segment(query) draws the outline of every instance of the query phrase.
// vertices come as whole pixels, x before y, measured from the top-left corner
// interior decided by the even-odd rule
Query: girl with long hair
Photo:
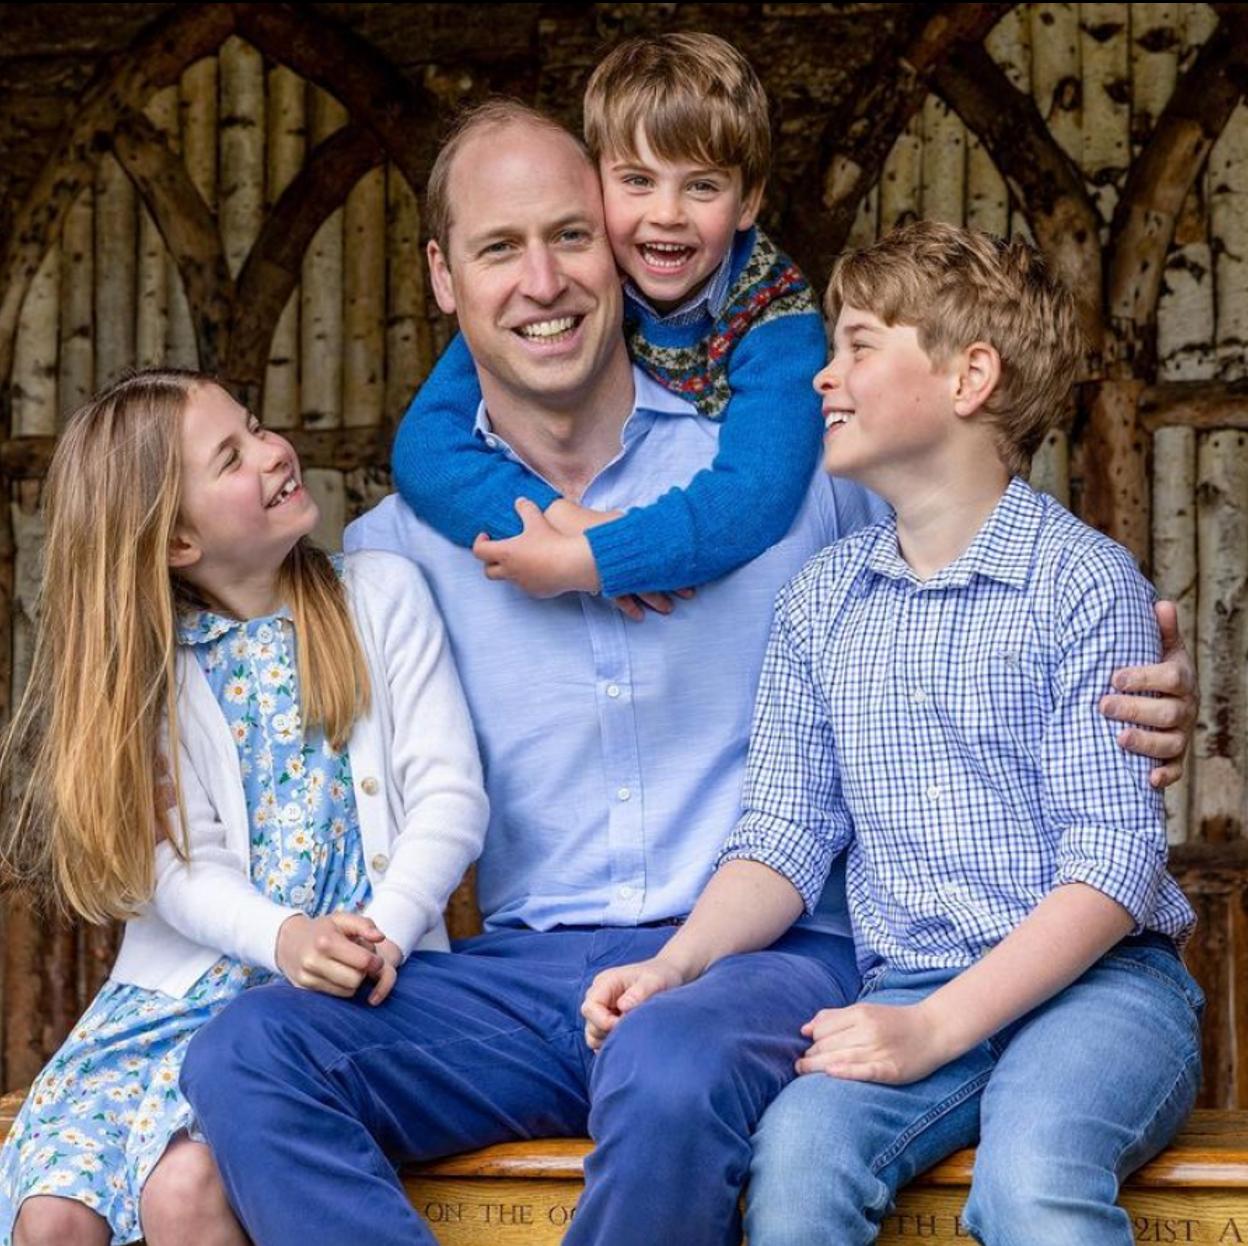
[[[211,377],[159,368],[125,377],[72,415],[47,476],[45,565],[33,667],[0,756],[10,802],[0,829],[0,878],[90,922],[127,921],[111,977],[33,1087],[0,1155],[0,1246],[197,1242],[198,1246],[234,1246],[245,1241],[177,1081],[192,1035],[239,993],[281,975],[299,986],[380,1006],[412,948],[447,948],[440,914],[453,887],[480,850],[487,813],[473,733],[439,616],[419,572],[402,557],[373,552],[332,559],[307,540],[319,516],[289,442],[264,428]]]

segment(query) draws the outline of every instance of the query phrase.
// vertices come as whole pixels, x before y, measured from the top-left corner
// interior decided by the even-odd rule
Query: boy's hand
[[[673,597],[688,600],[694,596],[695,590],[691,588],[683,588],[670,593],[656,592],[618,596],[611,599],[613,605],[628,617],[637,622],[643,621],[647,608],[661,615],[670,614],[674,607]]]
[[[821,1072],[843,1079],[901,1085],[921,1080],[948,1062],[957,1053],[943,1050],[939,1029],[921,1004],[904,1006],[861,1003],[843,1008],[821,1010],[800,1032],[814,1041],[796,1064],[798,1074]]]
[[[548,597],[575,590],[595,592],[599,589],[598,571],[588,541],[580,534],[564,534],[554,527],[535,503],[523,498],[516,501],[515,507],[523,523],[523,530],[519,536],[500,541],[492,540],[485,534],[478,535],[472,547],[473,554],[485,564],[485,576],[493,580],[509,580],[534,597]]]
[[[374,946],[386,940],[384,934],[369,918],[353,913],[333,913],[313,919],[303,914],[293,915],[282,924],[277,937],[276,958],[280,971],[294,986],[346,998],[352,996],[367,976],[381,979],[386,964]]]
[[[581,1007],[581,1013],[585,1020],[585,1038],[588,1046],[597,1052],[608,1035],[625,1014],[653,996],[683,984],[684,976],[676,967],[659,956],[649,960],[615,967],[599,973],[590,986]]]
[[[1116,736],[1120,747],[1166,763],[1151,770],[1150,781],[1155,788],[1167,787],[1182,777],[1184,760],[1200,705],[1195,670],[1180,635],[1176,607],[1169,601],[1160,601],[1154,606],[1163,642],[1161,660],[1158,664],[1121,669],[1113,673],[1112,684],[1118,694],[1102,697],[1099,708],[1105,717],[1137,725],[1125,728]]]
[[[587,530],[618,518],[624,513],[620,510],[602,511],[573,502],[566,498],[558,498],[548,506],[544,514],[552,526],[563,535],[581,535]]]

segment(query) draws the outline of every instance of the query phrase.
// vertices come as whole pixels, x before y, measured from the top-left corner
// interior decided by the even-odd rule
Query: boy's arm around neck
[[[726,374],[732,395],[723,417],[715,460],[681,488],[672,488],[654,502],[586,532],[597,564],[604,594],[611,596],[695,586],[717,579],[763,553],[785,535],[802,505],[821,451],[823,429],[819,400],[810,382],[825,363],[827,344],[821,316],[812,309],[781,316],[750,328],[731,353]]]
[[[482,531],[496,538],[515,537],[522,528],[514,506],[517,497],[528,497],[543,509],[560,496],[551,487],[514,460],[484,444],[473,432],[481,391],[473,359],[461,334],[456,335],[412,400],[398,428],[391,453],[395,486],[413,511],[444,536],[467,548]]]

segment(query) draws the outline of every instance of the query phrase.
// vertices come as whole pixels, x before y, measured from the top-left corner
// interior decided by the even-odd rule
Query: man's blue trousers
[[[734,1246],[741,1239],[737,1197],[750,1165],[750,1135],[767,1104],[794,1075],[793,1062],[807,1044],[798,1029],[820,1008],[851,1002],[859,988],[851,943],[836,936],[796,928],[767,951],[727,958],[696,982],[649,1001],[622,1021],[596,1057],[585,1045],[579,1005],[593,976],[607,967],[651,957],[673,933],[672,927],[495,931],[463,942],[453,954],[418,953],[403,966],[391,997],[376,1009],[366,1003],[367,988],[348,1001],[276,984],[246,992],[194,1038],[181,1081],[216,1155],[230,1199],[256,1246],[412,1246],[435,1239],[405,1198],[394,1168],[398,1160],[435,1158],[507,1140],[590,1134],[597,1146],[586,1164],[586,1188],[564,1242],[608,1246]]]

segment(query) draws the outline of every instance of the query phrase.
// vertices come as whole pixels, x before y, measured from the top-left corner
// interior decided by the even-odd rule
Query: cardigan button
[[[360,785],[363,792],[367,795],[374,796],[380,791],[380,782],[374,777],[370,776],[363,779]]]
[[[385,854],[379,853],[373,856],[370,863],[372,868],[376,873],[381,874],[385,872],[389,865],[389,859]]]

